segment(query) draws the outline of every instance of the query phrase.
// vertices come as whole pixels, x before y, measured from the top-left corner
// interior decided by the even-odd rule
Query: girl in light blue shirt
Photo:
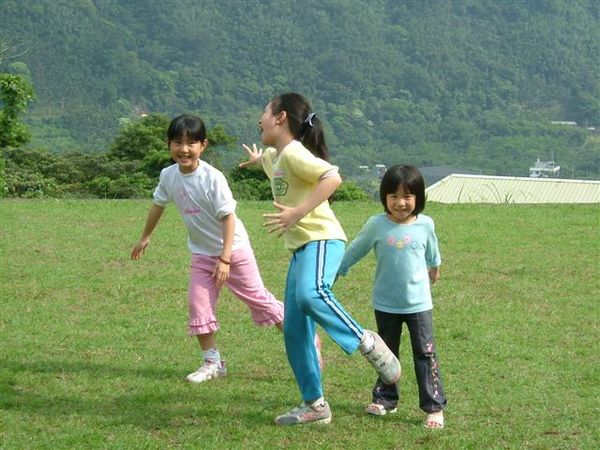
[[[422,213],[425,206],[425,183],[419,170],[415,166],[397,165],[387,170],[381,182],[380,197],[385,212],[371,217],[345,252],[337,275],[346,275],[349,269],[373,249],[377,260],[372,299],[379,335],[398,358],[403,323],[407,325],[410,335],[421,409],[427,413],[424,425],[428,428],[442,428],[444,424],[443,409],[447,405],[435,347],[433,331],[431,285],[439,279],[441,259],[433,220]],[[396,411],[399,398],[397,384],[386,384],[378,377],[372,392],[372,403],[366,407],[366,412],[375,415],[383,415]]]

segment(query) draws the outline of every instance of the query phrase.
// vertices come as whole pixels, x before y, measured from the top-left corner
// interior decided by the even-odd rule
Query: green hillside
[[[600,3],[593,0],[408,0],[270,0],[167,0],[1,0],[0,5],[0,39],[12,47],[1,60],[0,71],[26,74],[33,83],[37,99],[24,118],[34,135],[30,146],[45,147],[56,153],[74,149],[101,153],[108,148],[122,124],[145,113],[160,113],[170,116],[186,111],[201,113],[211,127],[221,123],[227,132],[245,142],[257,140],[256,122],[267,99],[280,92],[294,90],[307,95],[326,124],[333,159],[347,175],[358,175],[358,166],[410,162],[423,166],[452,166],[488,174],[525,175],[534,160],[554,158],[568,177],[600,178],[600,136],[589,127],[600,128]],[[552,125],[552,121],[576,122],[578,126]]]

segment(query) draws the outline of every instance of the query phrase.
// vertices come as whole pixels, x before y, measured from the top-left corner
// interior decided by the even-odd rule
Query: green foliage
[[[270,182],[267,176],[261,169],[253,167],[245,169],[242,169],[236,166],[229,173],[228,180],[234,196],[237,200],[272,200],[272,192]]]
[[[10,148],[3,151],[4,177],[6,195],[17,197],[57,197],[61,195],[59,184],[54,175],[57,175],[51,168],[56,166],[57,159],[45,151],[40,151]]]
[[[352,174],[358,165],[381,163],[388,165],[408,161],[422,165],[449,165],[488,174],[526,175],[533,153],[525,147],[505,152],[506,145],[494,150],[492,138],[520,140],[555,120],[575,121],[586,144],[566,138],[572,132],[562,127],[543,131],[543,137],[550,136],[567,160],[554,155],[558,164],[568,166],[573,177],[600,177],[599,165],[588,166],[588,127],[600,128],[600,76],[598,71],[600,27],[595,0],[546,1],[477,1],[319,0],[266,2],[257,0],[220,2],[212,0],[191,4],[186,0],[170,0],[167,10],[158,2],[24,2],[5,0],[0,3],[4,35],[31,42],[28,51],[19,55],[35,83],[39,99],[24,119],[33,125],[33,145],[43,146],[49,134],[61,136],[50,144],[72,149],[72,142],[83,142],[86,149],[104,151],[118,134],[121,121],[137,121],[141,112],[173,116],[185,111],[199,111],[202,117],[249,143],[256,137],[256,123],[267,100],[281,91],[295,90],[307,94],[325,125],[333,157],[344,173]],[[236,161],[211,139],[210,162],[226,169]],[[117,154],[160,149],[160,143],[140,142],[139,148],[111,148]],[[538,144],[535,158],[550,159],[553,155]],[[157,160],[151,159],[143,170],[156,170]],[[253,27],[237,27],[238,23],[252,23]],[[271,26],[283,20],[284,27]],[[255,42],[270,42],[258,47]]]
[[[4,156],[0,157],[0,198],[5,197],[8,193],[8,187],[6,182],[5,173],[5,168],[6,164]]]
[[[233,195],[236,200],[272,200],[272,193],[270,183],[268,180],[247,179],[229,184],[232,191]]]
[[[59,185],[54,178],[50,178],[46,177],[40,173],[26,169],[21,170],[10,170],[5,173],[6,192],[8,196],[15,197],[33,198],[56,197],[62,196],[62,192]]]
[[[112,161],[129,162],[136,168],[127,175],[120,174],[116,177],[111,177],[110,183],[104,184],[104,177],[100,177],[100,181],[90,187],[93,193],[102,197],[117,198],[127,198],[143,196],[147,195],[151,184],[157,181],[161,170],[170,164],[171,160],[166,139],[166,132],[170,122],[169,118],[160,114],[151,114],[134,121],[126,121],[116,137],[108,154],[108,158]]]
[[[207,138],[210,144],[214,146],[222,146],[230,148],[237,143],[237,138],[234,137],[228,134],[225,129],[222,125],[218,125],[207,131]]]
[[[156,181],[144,173],[140,171],[140,163],[135,161],[110,160],[106,154],[88,154],[77,152],[54,154],[42,149],[21,148],[4,150],[3,155],[5,192],[7,196],[20,197],[80,197],[97,196],[103,198],[124,198],[148,196]]]
[[[592,0],[507,2],[459,0],[454,2],[380,0],[347,2],[336,0],[220,2],[210,0],[193,6],[183,0],[172,0],[167,11],[158,4],[129,2],[27,2],[1,1],[0,66],[3,86],[0,119],[0,147],[20,147],[32,139],[30,148],[44,148],[53,153],[108,153],[109,164],[82,180],[77,165],[88,165],[83,155],[61,172],[45,170],[66,195],[84,193],[92,178],[105,176],[114,181],[124,173],[154,178],[170,162],[163,135],[169,118],[186,111],[198,111],[207,123],[218,124],[208,131],[209,146],[203,158],[225,172],[236,165],[238,154],[232,151],[238,140],[249,142],[256,138],[256,122],[267,99],[280,91],[297,90],[307,95],[325,124],[333,162],[370,195],[372,190],[358,168],[362,165],[408,163],[424,166],[450,166],[478,173],[527,176],[529,165],[538,158],[556,160],[566,178],[600,178],[600,144],[597,133],[586,127],[600,128],[600,75],[598,70],[600,31],[596,4]],[[231,186],[244,198],[265,198],[269,192],[264,181],[240,181],[240,186]],[[295,19],[277,32],[271,24],[287,16],[293,6]],[[25,106],[34,99],[28,80],[34,80],[38,101],[26,111]],[[550,125],[553,120],[577,121],[577,127]],[[251,29],[238,29],[236,23],[253,23]],[[268,40],[269,46],[258,47],[252,43]]]
[[[89,192],[100,198],[109,198],[118,199],[150,197],[156,181],[143,173],[137,172],[131,175],[123,174],[114,179],[105,176],[95,177],[88,185]]]
[[[2,109],[0,112],[0,148],[5,148],[9,146],[17,147],[29,141],[30,135],[29,131],[19,117],[25,110],[28,104],[34,100],[33,88],[30,82],[23,76],[5,73],[0,73],[0,102]]]
[[[348,181],[344,181],[340,187],[336,190],[335,195],[335,201],[361,201],[370,200],[369,196],[355,181],[350,180]]]
[[[143,160],[150,154],[158,152],[166,153],[168,158],[166,139],[166,131],[170,122],[169,118],[161,114],[152,114],[144,117],[139,120],[126,122],[114,140],[108,153],[108,157],[125,160]]]
[[[239,200],[272,200],[272,192],[269,180],[261,169],[253,167],[245,169],[235,167],[229,173],[228,180],[235,198]],[[369,195],[357,183],[351,180],[345,180],[342,184],[336,191],[334,197],[335,201],[354,201],[369,200]]]
[[[109,152],[103,153],[83,153],[79,151],[72,151],[61,153],[52,153],[48,150],[23,147],[5,149],[0,168],[0,195],[19,197],[69,197],[130,198],[149,197],[157,182],[161,170],[171,163],[165,139],[166,131],[170,120],[163,115],[150,115],[136,121],[126,121]],[[222,127],[218,126],[206,132],[215,149],[226,149],[231,147],[236,139],[228,135]],[[217,151],[207,152],[202,156],[214,164],[218,156]],[[244,190],[248,194],[247,198],[265,198],[265,196],[250,195],[255,189],[245,185]]]

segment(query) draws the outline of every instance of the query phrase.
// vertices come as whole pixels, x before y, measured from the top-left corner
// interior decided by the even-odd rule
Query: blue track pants
[[[286,353],[300,390],[303,400],[307,402],[317,399],[323,395],[318,358],[314,343],[315,323],[321,326],[330,337],[348,354],[353,353],[358,347],[363,334],[363,329],[345,310],[335,298],[330,288],[334,281],[345,250],[345,242],[338,240],[312,241],[294,252],[291,259],[287,276],[284,307],[284,334]]]

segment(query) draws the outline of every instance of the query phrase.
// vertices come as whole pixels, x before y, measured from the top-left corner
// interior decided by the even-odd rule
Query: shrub
[[[150,196],[155,183],[154,180],[143,173],[139,172],[132,174],[122,174],[114,180],[106,176],[100,176],[93,179],[87,186],[87,190],[91,193],[101,198],[115,198],[119,199],[132,198],[141,198]]]
[[[359,186],[355,182],[350,180],[351,181],[344,181],[340,187],[336,190],[335,195],[335,201],[340,201],[369,200],[370,198],[368,194]]]
[[[238,200],[272,200],[272,193],[270,183],[268,179],[264,180],[252,179],[247,179],[229,183],[234,196]]]
[[[26,169],[20,169],[16,168],[16,170],[7,171],[5,174],[6,192],[8,196],[30,198],[59,197],[63,194],[60,187],[54,178],[47,178],[37,172],[33,172]]]

